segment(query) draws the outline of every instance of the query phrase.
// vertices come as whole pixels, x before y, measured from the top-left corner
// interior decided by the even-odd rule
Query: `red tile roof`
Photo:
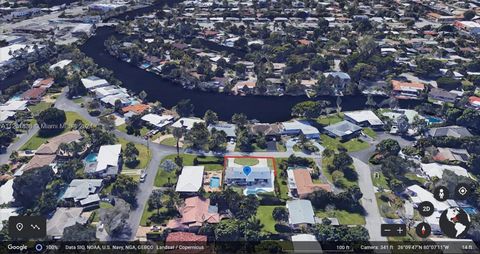
[[[140,114],[149,109],[150,109],[150,106],[146,104],[138,104],[134,105],[130,105],[123,108],[122,109],[123,113],[132,112],[139,114]]]
[[[207,243],[207,236],[201,235],[197,235],[193,233],[185,232],[171,232],[173,233],[169,233],[166,239],[166,245],[173,243],[189,242],[206,243]]]
[[[423,90],[425,89],[425,85],[421,83],[415,82],[403,82],[395,80],[392,80],[393,91],[394,90],[413,89],[419,90]]]
[[[322,189],[326,191],[331,192],[331,186],[328,184],[314,184],[311,177],[310,172],[308,169],[294,169],[293,172],[294,177],[298,195],[303,196],[311,193],[317,190]]]
[[[38,99],[43,96],[46,90],[47,89],[43,87],[39,87],[37,88],[32,88],[26,91],[22,94],[22,98],[25,99]]]

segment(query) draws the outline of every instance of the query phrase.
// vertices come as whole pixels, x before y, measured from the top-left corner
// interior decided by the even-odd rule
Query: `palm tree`
[[[183,136],[183,128],[174,128],[172,132],[172,134],[176,140],[176,146],[177,152],[177,156],[179,156],[179,142],[180,140]]]

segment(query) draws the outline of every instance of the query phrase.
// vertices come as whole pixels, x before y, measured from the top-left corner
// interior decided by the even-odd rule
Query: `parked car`
[[[145,170],[142,170],[140,177],[140,182],[143,182],[141,183],[145,182],[147,174]]]

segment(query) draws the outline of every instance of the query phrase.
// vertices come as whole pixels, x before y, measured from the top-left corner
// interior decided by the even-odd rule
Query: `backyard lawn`
[[[379,187],[377,188],[389,189],[389,187],[386,179],[382,172],[374,172],[372,175],[372,179],[374,186]]]
[[[323,134],[321,136],[321,145],[322,145],[326,148],[336,151],[337,150],[339,145],[341,145],[346,148],[349,152],[353,152],[358,151],[365,149],[369,147],[368,143],[356,138],[354,138],[346,142],[342,142],[337,138],[333,138],[327,135]]]
[[[272,216],[273,209],[280,206],[259,206],[257,210],[256,218],[263,224],[263,229],[265,232],[276,233],[275,226],[276,223]]]
[[[126,130],[127,125],[125,122],[124,124],[117,126],[117,129],[122,132],[127,133],[127,128]],[[140,131],[140,135],[143,136],[144,136],[148,133],[149,129],[144,126]]]
[[[156,215],[157,211],[156,209],[149,210],[148,203],[146,203],[143,211],[140,223],[140,226],[145,226],[149,225],[147,223],[152,216],[155,215]],[[167,212],[167,208],[163,207],[161,208],[160,208],[158,212],[161,214]],[[162,222],[166,222],[167,218],[164,219],[166,220]],[[154,224],[158,224],[156,223],[151,223]]]
[[[235,158],[234,162],[237,164],[247,166],[254,166],[258,164],[259,162],[259,160],[255,158]]]
[[[325,126],[326,126],[340,122],[344,120],[344,114],[342,113],[339,114],[341,115],[333,114],[326,116],[322,116],[317,119],[317,122],[322,125]]]
[[[173,146],[176,147],[176,139],[173,137],[168,137],[170,138],[163,139],[160,143],[160,144],[169,146]]]
[[[38,133],[32,137],[29,141],[22,146],[20,150],[35,150],[39,147],[49,139],[59,135],[67,132],[70,131],[70,128],[76,120],[80,120],[85,124],[89,122],[77,113],[75,112],[64,112],[66,113],[66,117],[67,119],[65,123],[66,128],[60,133],[58,133],[58,135],[47,137],[40,137]]]
[[[369,128],[364,128],[363,131],[365,134],[371,138],[376,138],[377,136],[376,132],[373,129]]]
[[[139,144],[135,144],[135,146],[138,150],[139,151],[139,155],[137,157],[140,161],[137,166],[133,167],[135,168],[131,168],[126,164],[124,164],[124,168],[127,169],[145,169],[150,161],[152,156],[148,149],[145,145]],[[118,141],[122,146],[122,150],[124,151],[128,142],[125,139],[119,138]]]
[[[365,219],[362,215],[357,213],[353,213],[343,210],[333,210],[331,211],[317,211],[316,210],[315,215],[320,218],[336,218],[339,220],[339,224],[344,225],[364,225],[365,223]]]
[[[328,170],[328,165],[331,165],[333,160],[333,156],[329,156],[331,157],[323,157],[322,162],[322,171],[325,176],[330,181],[328,182],[336,184],[335,183],[335,181],[333,179],[332,175]],[[343,188],[347,188],[355,186],[356,186],[359,184],[355,181],[351,181],[349,180],[343,176],[341,178],[337,179],[337,183],[336,185]]]
[[[38,115],[38,114],[47,109],[51,107],[52,105],[52,103],[42,101],[34,105],[28,107],[32,114],[34,116]]]

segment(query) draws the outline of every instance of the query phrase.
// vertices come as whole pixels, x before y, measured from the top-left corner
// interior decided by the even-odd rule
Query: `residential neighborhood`
[[[19,216],[39,216],[46,221],[45,236],[36,240],[53,242],[127,242],[165,246],[197,246],[198,253],[270,253],[375,250],[380,242],[396,248],[407,243],[429,243],[443,244],[457,241],[475,252],[480,238],[480,50],[480,1],[315,1],[217,0],[191,1],[137,0],[133,1],[16,1],[0,0],[0,216],[0,241],[14,241],[10,220]],[[387,227],[403,229],[397,234],[385,232]],[[351,249],[337,249],[343,243]]]

